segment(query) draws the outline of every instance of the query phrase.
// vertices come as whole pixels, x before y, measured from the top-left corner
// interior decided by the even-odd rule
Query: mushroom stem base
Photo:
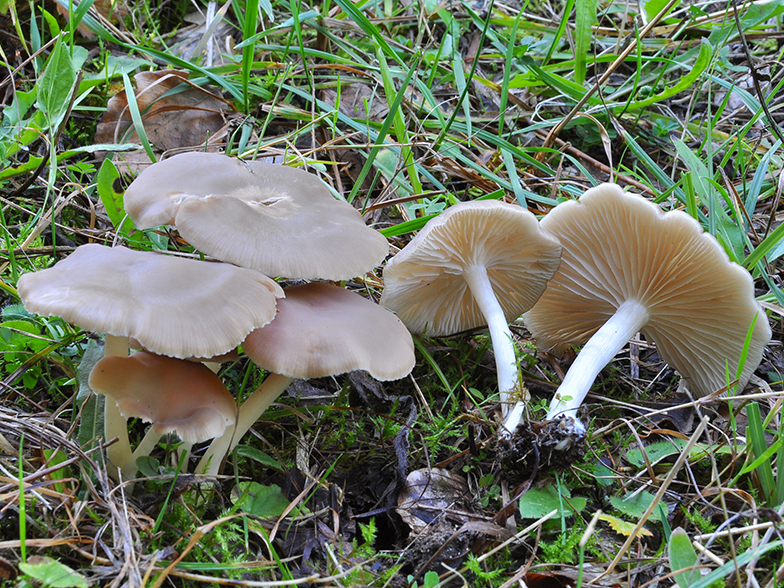
[[[196,472],[214,476],[218,474],[224,457],[235,448],[239,441],[264,412],[275,400],[295,379],[290,377],[271,373],[259,387],[248,397],[239,410],[236,426],[227,428],[223,435],[215,439],[197,465]]]
[[[603,325],[596,332],[583,347],[568,372],[551,403],[546,420],[551,420],[559,416],[571,417],[578,424],[577,410],[584,400],[594,381],[603,367],[607,365],[631,338],[648,322],[649,314],[645,306],[634,300],[627,300],[620,306],[612,317]]]
[[[118,480],[118,472],[122,469],[123,477],[127,479],[126,465],[131,458],[131,450],[126,419],[122,417],[116,403],[108,397],[104,397],[104,437],[107,441],[117,436],[118,441],[107,448],[107,471],[113,479]],[[107,334],[104,347],[104,357],[127,357],[129,352],[129,337],[120,337]],[[131,475],[135,473],[135,469]]]

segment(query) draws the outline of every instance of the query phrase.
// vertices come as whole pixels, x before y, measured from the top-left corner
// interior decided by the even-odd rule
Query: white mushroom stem
[[[647,308],[635,300],[624,301],[611,318],[599,328],[584,346],[571,366],[553,399],[547,417],[547,421],[560,416],[571,417],[577,426],[585,430],[577,418],[577,410],[582,403],[599,373],[638,331],[647,324],[649,317]]]
[[[502,407],[502,413],[505,418],[509,413],[509,400],[519,381],[513,339],[506,318],[494,292],[485,267],[476,265],[467,268],[464,272],[463,276],[469,287],[476,302],[486,319],[492,342],[495,357],[499,390]]]
[[[245,400],[240,409],[235,427],[228,427],[222,436],[215,438],[206,452],[199,462],[196,468],[196,473],[203,473],[213,476],[217,475],[220,470],[221,463],[226,455],[235,448],[239,441],[260,417],[264,412],[285,390],[296,378],[271,373],[259,387]]]
[[[133,452],[131,460],[123,469],[123,473],[125,474],[127,469],[131,476],[135,475],[137,469],[136,464],[136,460],[141,457],[150,456],[162,436],[160,432],[156,428],[154,423],[148,430],[143,438]]]
[[[104,419],[104,436],[107,441],[117,436],[118,441],[107,448],[108,461],[107,466],[109,473],[113,478],[117,479],[117,472],[122,469],[125,476],[126,465],[132,457],[126,419],[122,417],[115,401],[108,397],[104,397],[105,410]],[[104,356],[128,357],[129,349],[129,337],[120,337],[107,334],[105,339]]]
[[[124,475],[128,470],[128,474],[132,477],[136,474],[137,469],[136,462],[138,458],[150,456],[163,435],[153,423],[150,427],[137,447],[133,452],[131,460],[123,469]],[[182,473],[187,472],[187,463],[190,453],[192,447],[192,443],[186,442],[182,442],[178,452],[178,464],[180,460],[184,464]]]

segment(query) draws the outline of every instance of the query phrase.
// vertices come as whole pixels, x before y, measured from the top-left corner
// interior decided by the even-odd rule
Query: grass
[[[2,118],[0,122],[0,349],[2,356],[0,536],[8,585],[84,585],[85,581],[143,586],[216,584],[227,578],[245,585],[298,585],[306,580],[329,586],[513,586],[542,574],[557,582],[640,584],[695,563],[701,572],[671,576],[682,588],[753,582],[765,587],[780,584],[784,552],[778,534],[784,475],[780,434],[782,387],[782,187],[782,0],[757,4],[664,2],[612,3],[589,0],[501,2],[329,0],[321,5],[259,0],[212,6],[217,21],[192,25],[182,17],[194,8],[185,1],[117,4],[111,14],[102,2],[58,1],[68,21],[48,4],[0,0]],[[89,240],[111,244],[116,238],[140,249],[191,250],[168,230],[133,231],[121,200],[138,162],[158,161],[169,150],[219,147],[244,158],[277,157],[318,174],[338,198],[351,202],[399,248],[432,216],[459,201],[491,197],[519,203],[540,216],[560,201],[610,178],[668,208],[682,208],[719,240],[730,258],[750,271],[775,334],[755,380],[734,402],[714,398],[696,406],[676,395],[677,378],[645,340],[634,353],[626,350],[599,376],[586,407],[590,436],[567,464],[531,455],[529,438],[500,448],[494,439],[497,392],[487,336],[480,331],[442,339],[416,338],[418,364],[410,378],[373,389],[343,377],[306,383],[275,403],[234,454],[217,483],[201,483],[176,467],[176,439],[164,439],[142,469],[148,479],[118,488],[106,475],[99,438],[101,410],[85,385],[78,364],[96,350],[94,337],[58,319],[32,316],[21,307],[15,289],[19,275],[49,266]],[[185,70],[191,83],[222,95],[228,105],[221,123],[189,146],[176,144],[176,134],[193,123],[162,118],[133,92],[136,72]],[[394,510],[405,474],[428,466],[447,470],[454,485],[445,491],[451,519],[412,530]],[[515,325],[523,377],[532,394],[531,421],[542,417],[565,366],[540,353],[522,325]],[[125,89],[129,130],[118,144],[95,136],[110,97]],[[232,391],[253,390],[263,376],[245,360],[224,366],[220,374]],[[158,99],[165,112],[197,114],[180,86]],[[377,299],[383,286],[379,269],[347,284]],[[175,53],[189,39],[199,49],[192,55]],[[134,421],[130,437],[140,440],[145,424]]]

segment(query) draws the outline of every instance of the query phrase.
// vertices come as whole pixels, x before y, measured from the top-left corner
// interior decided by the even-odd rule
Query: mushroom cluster
[[[388,263],[384,271],[385,287],[381,302],[395,312],[412,331],[437,337],[484,325],[488,326],[495,352],[504,423],[501,434],[509,436],[520,422],[523,404],[519,399],[512,409],[510,401],[521,388],[508,323],[521,314],[540,348],[561,352],[573,345],[586,342],[552,401],[547,420],[563,417],[557,425],[568,439],[586,431],[575,415],[598,373],[638,331],[655,343],[662,357],[682,375],[682,382],[695,397],[723,391],[727,384],[727,373],[736,374],[742,388],[758,365],[771,334],[767,318],[754,296],[752,279],[746,270],[730,261],[720,244],[691,217],[682,211],[662,212],[658,206],[611,183],[588,190],[579,200],[558,204],[540,223],[522,208],[497,202],[476,202],[457,204],[427,224],[419,234]],[[747,332],[751,340],[746,355],[742,357]]]
[[[217,437],[203,464],[216,474],[224,454],[286,386],[279,383],[271,393],[271,384],[238,411],[218,377],[203,366],[185,359],[205,359],[224,354],[245,343],[247,335],[281,316],[296,315],[295,302],[276,306],[285,293],[267,274],[286,278],[344,280],[367,272],[380,263],[389,251],[385,237],[365,225],[356,209],[332,197],[327,188],[313,176],[302,170],[254,162],[242,162],[217,154],[191,153],[173,157],[144,170],[125,192],[125,207],[138,229],[173,223],[185,239],[218,262],[197,261],[155,253],[85,244],[51,268],[22,276],[17,286],[26,309],[47,316],[59,316],[81,328],[106,334],[105,357],[94,368],[89,381],[95,391],[106,395],[105,438],[119,438],[108,450],[109,472],[131,478],[136,472],[136,458],[149,452],[162,435],[175,431],[186,446]],[[312,284],[310,289],[324,299],[343,298],[329,313],[343,313],[344,329],[353,324],[357,332],[373,328],[395,329],[401,351],[394,365],[374,373],[385,379],[401,378],[413,368],[414,358],[410,334],[391,313],[359,296],[338,288]],[[374,364],[363,363],[367,341],[359,340],[332,351],[334,366],[322,369],[323,373],[336,374],[359,368],[375,372]],[[125,420],[133,416],[153,423],[141,445],[132,453]],[[328,352],[325,338],[309,350],[312,359]],[[363,312],[377,313],[359,325],[350,315]],[[144,351],[127,358],[130,339]],[[283,378],[315,376],[282,370]],[[169,404],[175,415],[160,413],[158,404]],[[339,354],[360,358],[357,362],[340,363]],[[278,338],[285,329],[297,332],[297,324],[276,328]],[[319,336],[315,332],[301,336],[312,343]],[[186,404],[175,409],[175,397],[186,398]]]
[[[84,245],[51,268],[20,277],[19,294],[28,311],[60,318],[106,336],[105,355],[90,374],[90,387],[106,396],[105,438],[119,438],[108,450],[109,466],[127,478],[135,475],[137,458],[148,453],[165,433],[176,432],[188,453],[192,444],[214,438],[196,471],[217,475],[224,459],[250,427],[295,378],[324,377],[362,368],[379,380],[400,379],[411,371],[416,361],[410,331],[436,337],[487,325],[494,350],[503,418],[502,436],[511,436],[522,419],[526,395],[519,372],[509,323],[521,315],[541,348],[561,352],[569,346],[586,342],[551,403],[548,419],[568,424],[578,436],[586,430],[575,415],[598,373],[639,330],[651,341],[696,397],[722,391],[731,373],[743,387],[759,363],[772,331],[754,296],[752,279],[693,218],[680,211],[663,213],[657,205],[608,183],[587,191],[579,200],[559,204],[540,222],[523,207],[495,201],[458,203],[428,223],[385,267],[381,306],[338,286],[315,282],[283,289],[270,276],[309,280],[344,280],[374,269],[389,252],[385,237],[365,225],[355,208],[332,197],[324,185],[305,171],[204,153],[188,153],[151,165],[126,189],[125,207],[138,229],[172,224],[194,247],[218,261],[202,261],[100,245]],[[233,351],[238,347],[270,375],[239,409],[218,376],[198,362]],[[125,421],[134,417],[152,423],[145,440],[132,452]],[[143,350],[128,357],[130,339]]]

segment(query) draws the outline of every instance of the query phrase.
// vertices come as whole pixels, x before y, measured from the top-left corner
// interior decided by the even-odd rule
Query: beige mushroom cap
[[[411,335],[398,318],[375,303],[345,289],[323,283],[312,283],[285,288],[286,298],[279,302],[278,317],[268,325],[251,333],[242,344],[243,349],[256,364],[277,374],[294,378],[313,378],[339,374],[355,370],[365,370],[378,380],[392,380],[402,378],[412,370],[415,363],[414,347]]]
[[[760,362],[764,348],[771,337],[771,331],[765,314],[755,300],[752,278],[746,270],[730,261],[721,245],[688,214],[678,211],[663,213],[658,206],[635,194],[625,193],[616,185],[606,184],[587,191],[579,200],[561,203],[541,221],[542,228],[559,239],[563,246],[562,263],[538,303],[523,318],[542,349],[552,348],[559,354],[570,346],[587,341],[615,312],[627,300],[634,300],[646,308],[650,318],[642,330],[646,338],[654,341],[661,356],[685,378],[692,393],[701,397],[726,385],[726,361],[731,371],[737,368],[747,330],[756,319],[750,347],[741,379],[743,387]]]
[[[174,224],[182,236],[195,247],[213,257],[272,275],[295,278],[343,280],[365,273],[381,263],[388,252],[388,244],[384,236],[365,225],[360,215],[350,204],[336,200],[316,177],[300,169],[254,161],[243,162],[223,155],[206,153],[185,153],[150,166],[126,189],[125,209],[139,228],[148,228],[162,224]]]
[[[115,401],[124,419],[137,418],[153,423],[156,433],[163,435],[174,431],[185,443],[199,443],[222,435],[227,428],[235,423],[236,407],[234,399],[217,376],[202,364],[195,363],[140,351],[129,357],[106,357],[97,362],[90,374],[89,385],[94,391],[105,395]]]
[[[386,265],[383,275],[385,285],[380,304],[394,311],[413,332],[442,336],[485,325],[487,321],[462,275],[467,267],[484,265],[493,290],[508,322],[532,307],[544,290],[548,280],[558,268],[561,248],[557,241],[540,230],[536,218],[522,207],[497,201],[474,201],[454,205],[426,225],[409,244]]]
[[[18,291],[26,310],[45,316],[58,316],[85,329],[122,337],[134,337],[146,349],[155,353],[177,357],[209,357],[227,352],[237,346],[251,330],[267,324],[276,316],[276,297],[283,296],[283,291],[275,281],[260,273],[228,264],[202,262],[149,252],[139,252],[120,247],[111,248],[95,244],[82,245],[69,256],[48,269],[23,275],[18,282]]]

